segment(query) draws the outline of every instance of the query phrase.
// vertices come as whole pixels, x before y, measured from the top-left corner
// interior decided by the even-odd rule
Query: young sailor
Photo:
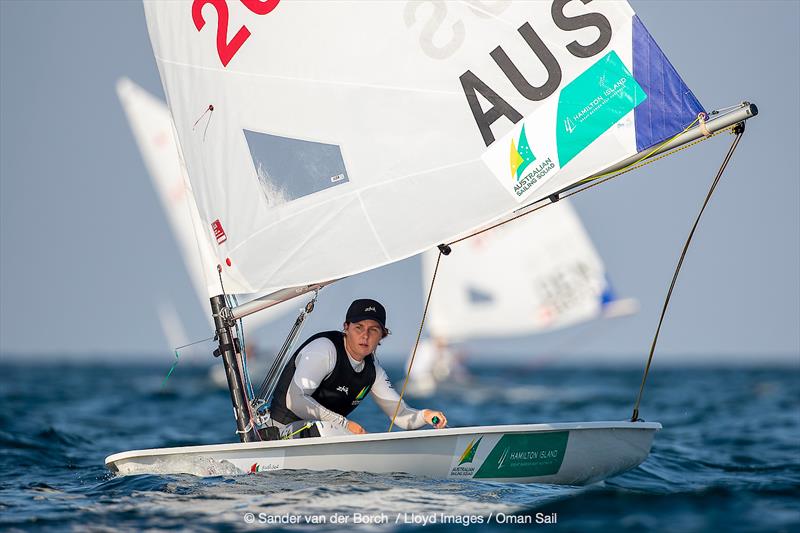
[[[399,397],[385,372],[376,359],[374,353],[381,340],[388,335],[385,309],[379,302],[369,299],[354,300],[348,309],[342,331],[327,331],[315,334],[304,342],[293,355],[280,376],[270,408],[271,419],[283,436],[299,437],[344,434],[361,434],[366,432],[359,424],[346,418],[370,392],[379,407],[389,418],[394,415]],[[404,429],[416,429],[428,423],[439,429],[446,425],[446,418],[442,412],[428,409],[416,410],[402,402],[395,421],[396,425]]]

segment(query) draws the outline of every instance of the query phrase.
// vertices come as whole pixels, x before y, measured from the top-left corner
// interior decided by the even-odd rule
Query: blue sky
[[[208,337],[207,325],[116,97],[115,80],[124,75],[163,98],[140,2],[47,2],[1,1],[0,10],[0,352],[5,357],[120,357],[124,354],[167,359],[170,355],[155,311],[160,302],[173,302],[192,339]],[[749,123],[745,137],[707,210],[688,255],[663,330],[658,350],[666,357],[703,358],[719,361],[800,360],[800,175],[798,127],[800,120],[800,73],[798,69],[800,2],[632,1],[632,5],[707,110],[749,100],[758,104],[761,114]],[[636,317],[539,336],[473,343],[473,355],[501,353],[520,358],[571,357],[597,358],[607,353],[639,359],[647,351],[680,249],[731,139],[725,135],[576,197],[574,203],[604,260],[619,294],[638,298],[642,309]],[[338,283],[326,290],[306,332],[339,326],[351,298],[371,296],[385,302],[394,334],[383,346],[387,357],[408,352],[414,340],[424,300],[417,257]],[[258,333],[261,345],[281,344],[289,318]]]

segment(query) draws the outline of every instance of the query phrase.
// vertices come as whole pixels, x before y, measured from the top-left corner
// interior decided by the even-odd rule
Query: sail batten
[[[258,15],[241,2],[206,3],[146,1],[144,13],[205,233],[222,268],[224,281],[249,292],[263,293],[344,277],[404,259],[511,213],[524,204],[544,198],[637,153],[641,140],[636,109],[648,105],[649,117],[695,114],[696,98],[662,99],[645,78],[637,79],[637,42],[654,43],[626,2],[505,2],[479,9],[463,3],[438,2],[433,13],[412,3],[375,0],[358,2],[280,2],[268,14]],[[650,140],[679,133],[670,124],[644,136]],[[520,149],[523,134],[526,154],[509,162],[509,148]],[[226,10],[227,28],[220,28],[213,11]],[[233,40],[240,28],[247,28],[248,38]],[[218,45],[215,35],[225,29],[226,42]],[[677,72],[663,68],[672,80]]]

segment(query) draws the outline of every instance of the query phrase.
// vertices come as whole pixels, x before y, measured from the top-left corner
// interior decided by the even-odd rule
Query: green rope
[[[216,338],[213,336],[208,338],[197,341],[181,346],[174,348],[175,361],[172,365],[163,381],[161,385],[161,390],[163,390],[168,380],[179,363],[179,350],[191,346],[204,342],[207,342]]]

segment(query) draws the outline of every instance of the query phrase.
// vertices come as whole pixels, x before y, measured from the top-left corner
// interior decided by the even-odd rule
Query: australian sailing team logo
[[[364,398],[368,393],[370,389],[370,386],[364,386],[358,394],[355,399],[352,403],[352,405],[358,405]]]
[[[510,168],[512,177],[516,180],[513,190],[516,196],[520,197],[538,182],[542,180],[556,168],[556,166],[551,157],[547,157],[536,165],[532,166],[537,160],[529,144],[524,124],[523,124],[518,141],[515,143],[513,136],[510,147]]]
[[[357,402],[363,399],[369,391],[370,386],[365,386],[365,387],[361,389],[356,398]]]
[[[510,160],[511,173],[518,183],[522,175],[529,165],[534,162],[536,158],[531,149],[528,142],[525,130],[525,126],[523,125],[517,145],[516,146],[513,137],[511,141]]]
[[[480,445],[483,438],[482,436],[480,437],[471,439],[467,444],[460,456],[451,464],[453,465],[450,471],[450,476],[455,477],[471,478],[475,472],[476,468],[473,463]]]
[[[460,457],[458,465],[459,466],[465,463],[471,463],[474,459],[475,454],[482,439],[480,436],[477,441],[473,440],[469,443]]]

